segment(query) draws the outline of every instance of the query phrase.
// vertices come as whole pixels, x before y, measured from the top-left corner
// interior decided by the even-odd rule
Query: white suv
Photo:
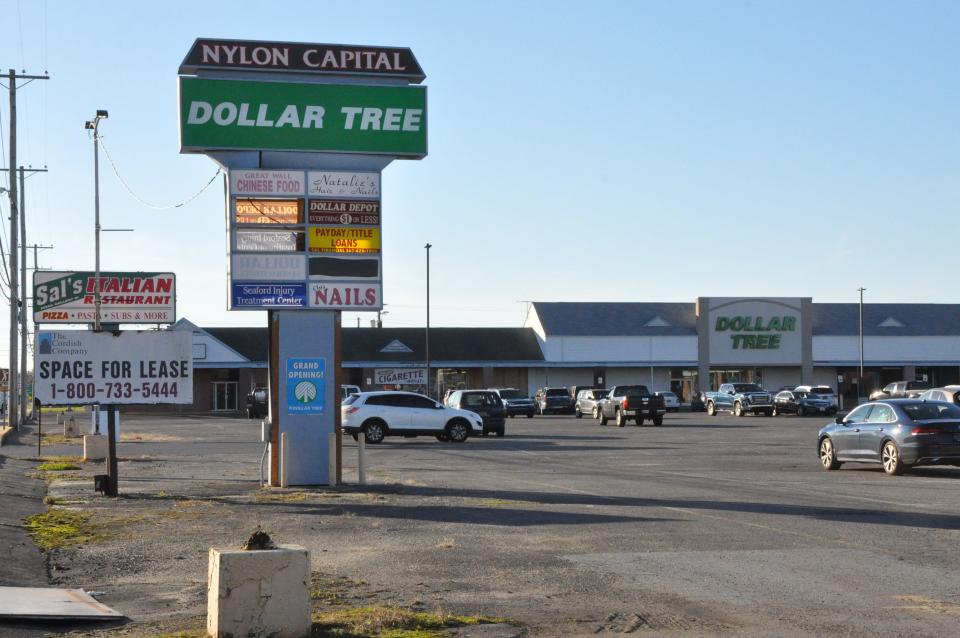
[[[385,436],[401,436],[434,435],[440,441],[464,442],[471,435],[482,435],[483,429],[482,418],[474,412],[448,407],[423,395],[407,392],[386,391],[382,392],[364,392],[347,397],[341,404],[342,429],[356,440],[361,432],[368,443],[381,443]]]

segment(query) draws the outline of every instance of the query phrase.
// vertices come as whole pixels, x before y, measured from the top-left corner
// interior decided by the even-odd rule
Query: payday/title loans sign
[[[182,152],[235,149],[336,152],[392,155],[402,157],[423,158],[427,153],[426,88],[421,86],[376,86],[331,84],[267,82],[180,77],[180,128]]]

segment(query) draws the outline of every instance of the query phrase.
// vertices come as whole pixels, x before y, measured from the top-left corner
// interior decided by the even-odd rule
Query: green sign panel
[[[426,88],[421,86],[379,86],[242,81],[180,77],[180,113],[181,151],[196,151],[240,149],[332,152],[378,154],[423,158],[427,153]]]
[[[768,318],[757,316],[737,316],[733,317],[721,316],[716,319],[715,332],[723,332],[727,331],[749,333],[747,334],[730,334],[733,349],[766,349],[779,350],[781,345],[781,334],[763,334],[772,332],[779,333],[796,331],[796,316],[775,316]]]

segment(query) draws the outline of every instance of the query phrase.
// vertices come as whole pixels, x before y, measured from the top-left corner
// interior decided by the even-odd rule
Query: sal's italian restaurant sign
[[[100,332],[76,331],[37,331],[34,366],[34,390],[36,398],[44,405],[137,404],[190,404],[193,400],[192,331]]]
[[[105,323],[173,323],[176,319],[176,296],[175,275],[171,273],[125,272],[101,272],[99,280],[100,302],[100,320]],[[34,319],[35,323],[95,323],[96,295],[97,286],[95,272],[88,271],[74,272],[48,271],[36,271],[33,278]]]

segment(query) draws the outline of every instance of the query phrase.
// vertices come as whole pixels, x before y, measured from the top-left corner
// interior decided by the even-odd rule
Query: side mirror
[[[837,417],[836,415],[835,422],[837,424],[844,424],[844,419],[843,417],[838,415]]]

